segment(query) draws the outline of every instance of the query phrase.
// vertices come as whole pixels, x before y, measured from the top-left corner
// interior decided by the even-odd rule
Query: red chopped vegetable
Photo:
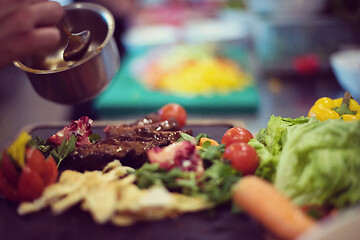
[[[77,120],[72,121],[71,123],[50,137],[48,140],[56,144],[57,145],[61,145],[62,142],[69,139],[71,135],[75,135],[77,138],[76,147],[86,144],[90,144],[91,143],[89,139],[89,137],[92,133],[91,127],[93,120],[86,116],[83,116]]]
[[[181,141],[168,146],[163,148],[157,147],[149,150],[147,153],[150,163],[158,163],[160,167],[169,170],[173,168],[177,167],[184,171],[192,171],[196,172],[201,175],[204,171],[203,163],[201,158],[199,156],[195,146],[188,141]]]

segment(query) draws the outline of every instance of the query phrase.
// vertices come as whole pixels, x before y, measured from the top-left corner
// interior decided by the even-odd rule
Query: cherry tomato
[[[46,170],[45,165],[45,160],[44,156],[41,151],[36,148],[31,147],[27,147],[29,148],[26,148],[25,157],[26,155],[26,165],[27,165],[32,169],[36,171],[41,176],[43,175]]]
[[[18,200],[17,189],[18,181],[19,177],[19,173],[11,161],[9,156],[6,151],[4,151],[2,156],[2,160],[0,166],[0,194],[10,200],[16,201]]]
[[[17,188],[14,187],[10,184],[9,183],[7,179],[3,174],[3,171],[0,171],[0,194],[7,198],[7,199],[15,201],[18,201]]]
[[[41,151],[36,148],[29,148],[31,147],[25,149],[25,166],[21,169],[17,169],[12,161],[6,151],[4,151],[2,161],[0,167],[0,193],[10,200],[19,201],[30,201],[40,196],[42,193],[45,187],[53,183],[57,180],[58,172],[57,166],[55,161],[51,154],[46,160]]]
[[[227,147],[231,144],[237,142],[241,142],[248,143],[251,138],[252,140],[253,136],[247,129],[239,127],[233,127],[226,131],[222,139],[222,144],[225,144],[225,147]]]
[[[58,170],[57,165],[53,157],[51,155],[44,161],[46,161],[45,166],[46,171],[41,176],[44,182],[44,185],[47,186],[56,182],[58,175]]]
[[[223,156],[226,159],[230,161],[231,166],[235,169],[239,171],[244,175],[254,174],[258,166],[259,162],[257,153],[255,149],[246,143],[242,142],[235,142],[226,147]]]
[[[46,159],[45,158],[43,154],[36,148],[27,148],[26,151],[26,165],[28,166],[39,174],[43,181],[45,186],[47,186],[50,184],[54,183],[56,180],[58,175],[58,171],[56,163],[54,159],[51,155]]]
[[[0,171],[2,172],[4,178],[6,178],[7,182],[14,188],[16,188],[18,183],[18,179],[20,174],[11,161],[9,156],[6,151],[4,151],[0,167]]]
[[[29,167],[29,166],[25,165],[23,169],[19,179],[18,190],[19,199],[22,201],[30,201],[40,197],[45,187],[44,182],[38,173],[34,170]]]
[[[185,126],[187,118],[187,113],[185,109],[180,105],[176,103],[170,103],[166,105],[165,105],[159,109],[158,113],[160,116],[162,121],[171,119],[172,118],[176,119],[179,124],[180,128],[181,127]]]
[[[309,75],[314,74],[318,72],[321,66],[321,63],[318,56],[314,54],[304,54],[306,55],[301,55],[293,59],[293,66],[296,72],[302,75]]]

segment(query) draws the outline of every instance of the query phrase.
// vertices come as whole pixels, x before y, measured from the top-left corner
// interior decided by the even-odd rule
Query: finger
[[[28,0],[0,0],[0,3],[4,9],[5,6],[5,8],[12,5],[16,5],[26,3],[30,1]]]
[[[0,2],[1,6],[6,7],[6,6],[22,4],[26,3],[29,4],[37,3],[42,2],[48,2],[48,0],[0,0]]]
[[[10,15],[16,14],[19,10],[20,11],[25,7],[29,7],[30,5],[31,4],[20,2],[13,2],[9,3],[0,3],[1,8],[0,9],[0,21],[4,21],[4,19],[8,18],[9,14]]]
[[[14,38],[7,41],[7,47],[3,51],[10,60],[11,61],[24,58],[32,55],[39,52],[47,52],[52,50],[56,48],[60,41],[61,37],[59,29],[55,27],[44,27],[35,30],[29,34],[19,34]]]
[[[12,35],[23,34],[28,34],[32,31],[39,26],[44,26],[53,25],[57,23],[62,17],[64,12],[62,7],[58,3],[52,2],[45,2],[32,5],[22,5],[18,7],[15,11],[0,19],[1,23],[0,35],[0,39],[3,37],[11,37]]]
[[[22,34],[26,34],[30,32],[34,29],[34,26],[32,18],[33,14],[31,9],[29,5],[27,5],[21,4],[23,5],[19,5],[13,9],[7,8],[8,12],[4,15],[0,15],[1,28],[0,29],[0,41],[3,42],[7,39],[11,39],[14,35]]]
[[[43,2],[50,2],[50,1],[46,0],[25,0],[32,4]],[[51,3],[52,2],[53,2],[52,0]]]
[[[53,25],[60,21],[64,14],[64,11],[61,5],[57,2],[50,1],[48,2],[44,2],[36,3],[32,5],[32,10],[34,19],[34,24],[35,26],[48,25]]]
[[[42,2],[48,2],[48,0],[0,0],[0,4],[3,6],[8,6],[13,4],[14,5],[21,4],[25,3],[30,4]]]

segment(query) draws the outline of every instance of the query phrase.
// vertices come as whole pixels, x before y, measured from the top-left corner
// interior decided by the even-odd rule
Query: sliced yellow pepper
[[[10,155],[17,165],[22,168],[25,164],[25,151],[27,143],[33,138],[26,132],[22,132],[16,140],[9,146],[7,150]]]
[[[329,119],[342,119],[346,121],[360,120],[360,106],[356,100],[352,99],[350,93],[346,92],[343,98],[332,99],[327,97],[324,97],[317,100],[308,113],[308,117],[316,117],[318,120],[323,121]]]

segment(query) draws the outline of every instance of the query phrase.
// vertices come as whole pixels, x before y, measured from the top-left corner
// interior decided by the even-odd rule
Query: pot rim
[[[14,60],[13,63],[15,66],[29,73],[38,74],[49,74],[56,73],[71,69],[81,65],[90,60],[96,56],[100,54],[101,50],[110,42],[113,36],[115,29],[115,22],[114,17],[110,11],[106,8],[98,4],[94,3],[83,2],[81,3],[74,3],[63,6],[64,10],[77,9],[84,9],[93,11],[99,13],[106,21],[108,27],[108,31],[105,40],[99,45],[97,49],[87,56],[69,66],[62,67],[52,70],[43,70],[31,68],[25,65],[19,60]]]

